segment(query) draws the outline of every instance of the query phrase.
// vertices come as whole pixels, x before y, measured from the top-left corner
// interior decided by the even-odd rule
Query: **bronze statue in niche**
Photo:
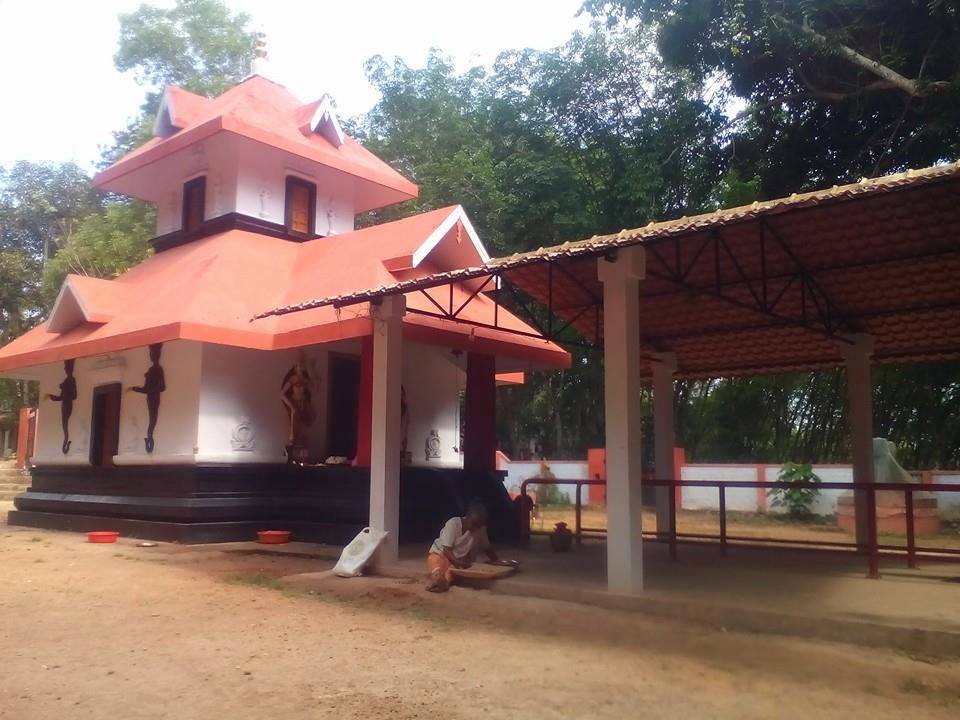
[[[313,405],[313,392],[316,388],[316,382],[311,375],[305,357],[301,354],[294,365],[284,376],[281,387],[281,401],[288,412],[288,440],[286,451],[288,462],[305,461],[307,452],[307,443],[306,430],[313,423],[315,416]]]
[[[45,396],[50,400],[61,403],[61,419],[63,436],[62,453],[68,454],[71,443],[69,436],[69,420],[72,414],[73,404],[77,397],[77,383],[73,374],[75,362],[72,358],[64,362],[65,377],[60,386],[60,391],[58,395],[49,394]]]
[[[146,395],[148,414],[147,434],[144,440],[146,453],[152,453],[155,447],[154,438],[154,431],[157,424],[161,393],[166,390],[164,372],[159,363],[161,355],[162,343],[158,343],[149,345],[149,355],[151,364],[144,376],[144,382],[142,386],[132,386],[127,390]]]

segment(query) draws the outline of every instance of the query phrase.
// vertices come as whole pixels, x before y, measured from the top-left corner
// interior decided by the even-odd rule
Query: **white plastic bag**
[[[344,547],[341,556],[333,570],[334,574],[341,577],[356,577],[362,575],[362,570],[387,536],[388,532],[373,529],[366,527]]]

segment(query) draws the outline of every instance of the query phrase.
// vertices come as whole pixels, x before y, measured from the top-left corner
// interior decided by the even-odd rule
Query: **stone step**
[[[27,481],[28,482],[0,482],[0,491],[22,491],[28,488],[31,482]]]

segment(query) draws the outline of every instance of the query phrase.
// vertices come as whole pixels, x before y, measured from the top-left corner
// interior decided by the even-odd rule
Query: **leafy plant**
[[[812,466],[808,463],[786,463],[782,468],[778,477],[780,482],[790,483],[792,487],[778,488],[774,489],[769,492],[774,507],[785,507],[790,518],[805,518],[811,515],[811,508],[820,491],[814,486],[822,481],[813,471]]]

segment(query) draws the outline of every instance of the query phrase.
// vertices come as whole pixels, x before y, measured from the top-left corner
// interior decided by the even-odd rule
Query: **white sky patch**
[[[575,29],[587,29],[589,17],[576,15],[583,0],[490,0],[480,3],[463,0],[352,0],[343,3],[313,0],[226,0],[231,9],[246,11],[267,35],[271,78],[284,84],[306,103],[327,93],[336,101],[341,118],[368,111],[377,100],[377,94],[364,75],[364,62],[373,55],[398,56],[412,66],[422,66],[429,48],[436,47],[454,58],[460,70],[477,64],[490,65],[501,51],[526,47],[545,49],[562,44]],[[117,14],[134,11],[144,0],[0,0],[0,24],[5,39],[0,44],[0,80],[6,96],[0,106],[0,166],[8,166],[17,161],[74,161],[91,171],[102,147],[111,143],[113,131],[122,129],[138,110],[146,89],[136,84],[132,73],[120,74],[112,65],[118,37]],[[150,4],[172,6],[170,0]]]

